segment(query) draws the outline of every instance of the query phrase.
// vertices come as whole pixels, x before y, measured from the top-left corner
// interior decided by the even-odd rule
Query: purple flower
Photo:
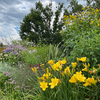
[[[6,76],[9,76],[11,74],[7,71],[2,73],[6,73]]]
[[[12,80],[12,78],[8,79],[11,80]]]
[[[14,80],[12,80],[12,82],[9,83],[12,84],[16,81]]]
[[[4,49],[3,51],[8,53],[11,52],[11,49]]]
[[[36,51],[34,48],[33,53]]]
[[[19,86],[17,86],[13,89],[20,88],[20,86]]]
[[[31,55],[31,50],[29,52]]]

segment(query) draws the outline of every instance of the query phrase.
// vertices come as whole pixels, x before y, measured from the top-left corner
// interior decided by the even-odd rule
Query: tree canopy
[[[27,39],[28,37],[29,41],[34,41],[32,42],[38,43],[40,38],[41,40],[41,42],[44,43],[48,44],[51,43],[56,43],[56,44],[60,42],[61,42],[62,38],[60,34],[59,35],[60,29],[61,31],[63,26],[64,26],[63,20],[63,16],[62,18],[60,17],[62,12],[63,6],[63,2],[61,5],[60,2],[56,8],[56,9],[55,13],[52,9],[52,4],[51,2],[48,6],[47,4],[46,7],[43,7],[43,4],[39,1],[40,2],[36,2],[35,6],[37,7],[35,9],[31,8],[30,13],[23,18],[23,22],[21,22],[20,29],[20,30],[19,34],[22,39]],[[54,17],[54,21],[53,19]]]

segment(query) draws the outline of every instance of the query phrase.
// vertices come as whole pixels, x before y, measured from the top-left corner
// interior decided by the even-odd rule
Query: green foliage
[[[91,30],[90,32],[86,32],[85,34],[85,32],[81,33],[81,36],[79,38],[79,42],[78,42],[75,44],[71,53],[71,56],[73,56],[73,58],[78,57],[84,56],[89,58],[89,62],[91,66],[98,66],[96,65],[100,63],[100,56],[99,58],[100,54],[100,51],[99,53],[100,47],[100,38],[99,40],[100,36],[100,33],[99,35],[97,30]]]
[[[71,14],[78,12],[81,12],[83,7],[83,5],[77,3],[79,2],[76,0],[71,0],[70,3],[71,4],[67,7],[71,9],[69,12]],[[70,0],[66,0],[68,1]],[[65,13],[65,15],[66,15],[66,14]]]
[[[89,6],[95,8],[96,8],[100,9],[100,0],[83,0],[86,1],[88,7]]]
[[[36,46],[38,47],[34,47],[32,50],[31,48],[26,50],[21,53],[21,58],[23,63],[24,62],[27,66],[32,65],[36,65],[41,63],[45,63],[50,59],[60,57],[62,53],[60,49],[58,48],[58,44],[57,46],[55,45],[56,46],[49,44],[51,45],[47,45],[44,44],[40,45]]]
[[[75,15],[77,16],[73,15],[73,16],[71,15],[68,17],[65,16],[65,24],[66,28],[62,33],[64,43],[63,47],[65,47],[64,52],[66,53],[64,54],[70,57],[67,57],[74,60],[76,57],[80,57],[85,56],[89,58],[91,62],[92,63],[88,62],[92,65],[90,66],[97,66],[96,64],[100,63],[99,55],[100,55],[99,53],[100,47],[99,39],[100,35],[100,19],[99,21],[98,17],[100,14],[99,15],[99,11],[98,9],[94,10],[96,9],[91,9],[87,8],[89,9],[85,9],[85,11],[81,12],[82,13]]]
[[[52,9],[52,5],[51,2],[48,6],[47,4],[46,7],[43,7],[43,4],[39,1],[40,2],[36,2],[36,7],[35,9],[31,8],[30,13],[23,18],[23,22],[21,22],[20,29],[20,30],[19,34],[22,39],[25,40],[26,40],[28,37],[30,42],[31,41],[37,44],[39,42],[39,38],[41,38],[42,43],[48,44],[52,43],[52,44],[61,42],[62,38],[60,34],[59,33],[59,32],[62,28],[64,24],[62,18],[60,22],[59,19],[60,21],[60,17],[63,7],[63,2],[62,4],[58,4],[57,9],[54,13]],[[53,20],[53,25],[51,25],[52,23],[51,24],[52,20],[52,16],[53,18],[55,14],[54,22]]]
[[[6,74],[2,72],[0,72],[0,89],[3,90],[5,89],[5,84],[3,84],[11,78],[8,76],[6,76]]]
[[[3,47],[3,43],[1,41],[0,46],[1,47]]]

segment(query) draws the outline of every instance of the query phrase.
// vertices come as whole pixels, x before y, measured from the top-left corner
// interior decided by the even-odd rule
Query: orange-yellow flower
[[[100,64],[98,64],[98,65],[100,69]]]
[[[52,86],[49,88],[53,89],[56,85],[57,87],[57,85],[59,81],[59,78],[58,80],[55,76],[55,78],[51,78],[51,83],[48,84]]]
[[[43,91],[47,90],[45,89],[49,87],[47,85],[48,83],[44,81],[42,82],[38,82],[40,83],[40,87],[42,88]]]
[[[89,73],[92,74],[92,72],[93,71],[89,70]]]

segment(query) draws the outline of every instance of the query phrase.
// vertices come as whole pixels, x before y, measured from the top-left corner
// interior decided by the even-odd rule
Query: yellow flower
[[[45,81],[44,74],[43,77],[40,78],[44,81]]]
[[[87,10],[89,7],[90,6],[87,6]]]
[[[27,36],[26,40],[28,41],[29,39]]]
[[[46,77],[47,80],[49,77],[49,75],[47,73],[45,77]]]
[[[68,81],[71,83],[76,83],[77,81],[75,77],[76,76],[72,76],[70,80]]]
[[[88,67],[90,67],[90,64],[88,62]]]
[[[97,26],[100,26],[99,22],[98,21]]]
[[[81,12],[81,14],[84,14],[84,12]]]
[[[93,24],[94,20],[93,22],[92,20],[90,24]]]
[[[93,11],[93,8],[90,9]]]
[[[70,75],[70,67],[66,67],[64,70],[64,74]]]
[[[59,62],[57,62],[51,66],[53,70],[57,70],[58,71],[62,69],[62,64],[60,64],[60,60]]]
[[[47,74],[49,74],[49,71],[47,67]]]
[[[35,67],[33,68],[31,68],[33,72],[37,72],[37,68]]]
[[[86,83],[82,85],[84,85],[86,88],[86,86],[90,86],[93,85],[91,84],[96,85],[97,81],[97,80],[94,79],[92,75],[92,78],[90,78],[86,79]]]
[[[85,69],[82,69],[82,71],[88,71],[87,68],[83,68]]]
[[[77,80],[77,81],[82,82],[84,82],[86,78],[87,77],[83,77],[85,76],[81,74],[83,72],[79,71],[81,72],[76,72],[76,74],[74,74],[74,75]]]
[[[75,63],[71,63],[73,68],[75,68],[77,64],[76,61]]]
[[[38,82],[40,83],[40,87],[42,88],[43,91],[47,90],[45,89],[49,87],[47,85],[48,83],[44,81],[42,82]]]
[[[39,65],[42,67],[44,67],[44,64]]]
[[[89,14],[89,11],[86,13]]]
[[[65,58],[62,60],[57,62],[60,62],[60,64],[65,64],[66,62],[66,58]]]
[[[83,72],[79,71],[81,72],[75,72],[77,73],[73,75],[69,81],[69,82],[74,83],[78,82],[76,81],[80,82],[84,82],[86,78],[87,77],[83,77],[85,76],[81,74]]]
[[[90,13],[93,14],[93,12]]]
[[[94,19],[97,20],[97,18]]]
[[[78,12],[77,14],[79,14]]]
[[[35,49],[33,48],[35,47],[31,47],[31,50]]]
[[[78,62],[80,58],[77,58],[77,62]]]
[[[49,79],[49,76],[52,74],[48,72],[49,73],[43,74],[43,77],[46,77],[46,79]]]
[[[78,59],[81,60],[79,61],[86,62],[86,57],[83,57]]]
[[[98,12],[99,11],[96,7],[96,12]]]
[[[49,60],[48,63],[50,65],[54,64],[54,60]]]
[[[84,7],[81,9],[84,10]]]
[[[51,78],[51,80],[52,82],[48,84],[52,86],[49,88],[53,89],[56,85],[57,87],[57,85],[59,81],[59,78],[58,80],[55,76],[55,78]]]

